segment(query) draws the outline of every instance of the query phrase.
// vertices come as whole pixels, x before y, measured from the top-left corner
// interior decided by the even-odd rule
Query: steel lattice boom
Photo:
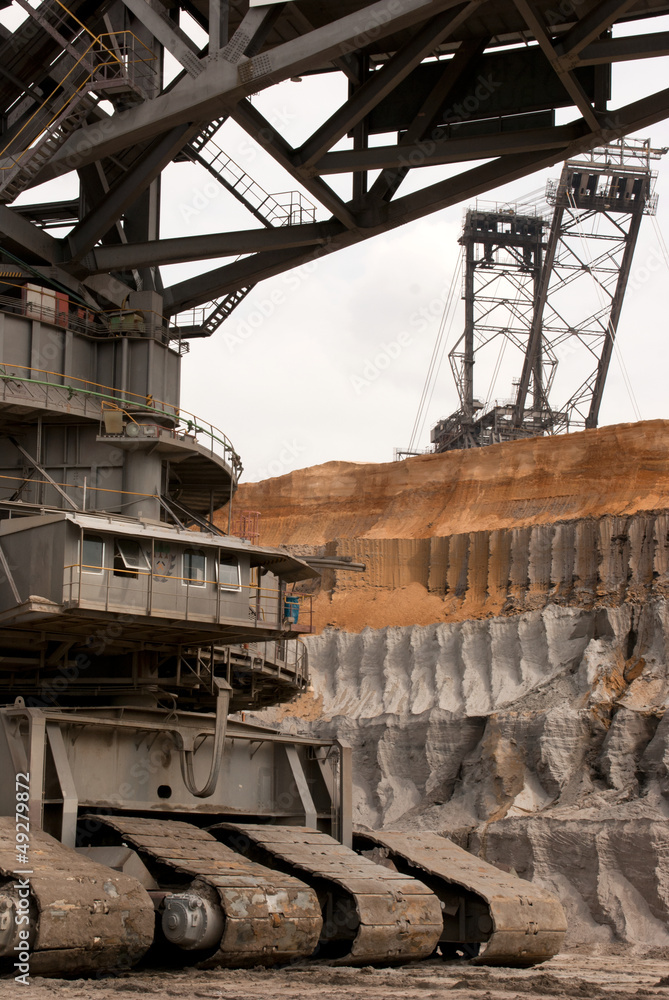
[[[100,5],[81,0],[18,0],[11,6],[26,19],[0,31],[0,103],[3,115],[0,151],[0,227],[5,263],[18,278],[6,279],[0,292],[12,299],[27,280],[64,290],[90,308],[95,333],[104,336],[107,309],[146,308],[177,323],[174,336],[208,336],[257,282],[459,202],[657,122],[669,114],[669,89],[614,109],[610,105],[611,74],[619,62],[669,55],[669,32],[647,32],[649,19],[669,12],[669,3],[587,1],[557,8],[550,0],[388,0],[324,4],[311,0],[265,4],[241,0],[110,0]],[[249,212],[249,229],[160,238],[160,174],[175,160],[189,160],[205,167]],[[289,79],[325,76],[346,81],[349,96],[296,147],[249,99]],[[224,152],[226,124],[235,121],[285,172],[296,195],[282,216],[275,201]],[[30,205],[30,192],[44,182],[68,174],[77,181],[78,197]],[[163,286],[161,265],[212,260],[198,275]],[[419,178],[424,167],[455,166],[455,174],[401,191],[407,177]],[[180,66],[176,77],[168,81],[163,68],[167,54]],[[204,47],[194,40],[193,21],[208,37]],[[629,23],[624,38],[611,35],[621,20]],[[566,109],[567,124],[556,124],[556,109]],[[185,312],[203,307],[197,321]]]

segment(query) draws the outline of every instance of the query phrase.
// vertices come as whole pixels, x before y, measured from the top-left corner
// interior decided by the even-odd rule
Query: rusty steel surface
[[[225,823],[210,828],[238,850],[260,851],[281,866],[294,872],[318,890],[326,916],[323,941],[337,937],[336,925],[338,917],[346,916],[351,940],[343,943],[347,951],[333,959],[344,964],[368,964],[378,962],[400,962],[421,959],[432,954],[441,932],[442,924],[440,905],[434,894],[418,880],[381,866],[357,854],[329,836],[306,827],[289,827]],[[328,911],[326,900],[333,888],[335,896],[349,900],[349,905],[337,912]]]
[[[149,868],[153,861],[193,878],[190,888],[206,895],[214,891],[224,916],[224,930],[216,952],[199,963],[201,967],[271,965],[309,956],[317,946],[322,924],[320,908],[316,894],[298,879],[250,861],[217,841],[212,835],[189,823],[120,816],[116,817],[91,817],[120,834],[124,842],[136,849]]]
[[[154,906],[146,890],[132,877],[112,870],[64,846],[41,830],[32,830],[28,849],[31,923],[30,964],[31,975],[89,973],[132,967],[143,955],[154,940]],[[14,818],[0,817],[0,892],[8,890],[10,895],[20,876],[16,876],[16,832]]]
[[[438,834],[420,832],[409,834],[391,831],[363,832],[353,837],[363,846],[374,845],[383,850],[400,871],[409,868],[419,876],[424,873],[433,889],[441,896],[452,896],[459,889],[474,893],[484,901],[488,908],[492,926],[491,932],[481,952],[473,961],[481,965],[529,966],[548,960],[560,950],[566,931],[566,918],[559,900],[549,892],[483,861]]]

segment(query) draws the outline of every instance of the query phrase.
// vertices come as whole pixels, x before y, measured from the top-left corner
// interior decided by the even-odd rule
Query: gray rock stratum
[[[586,609],[553,605],[525,613],[459,623],[363,630],[359,635],[331,630],[308,640],[314,693],[322,702],[322,717],[310,729],[339,736],[353,746],[355,822],[366,827],[439,830],[482,857],[558,891],[569,915],[569,944],[608,945],[623,943],[641,948],[669,948],[669,715],[664,715],[668,697],[669,606],[663,598],[642,603]]]

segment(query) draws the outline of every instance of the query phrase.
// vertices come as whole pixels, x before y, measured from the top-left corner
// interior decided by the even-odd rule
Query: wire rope
[[[455,300],[461,267],[463,251],[461,249],[451,280],[446,300],[440,321],[421,394],[418,407],[411,434],[408,451],[413,451],[421,433],[421,422],[431,399],[431,388],[441,365],[440,357],[443,356],[444,337],[448,316]]]

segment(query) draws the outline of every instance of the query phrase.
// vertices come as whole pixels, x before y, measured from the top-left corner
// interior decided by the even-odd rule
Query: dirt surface
[[[129,1000],[139,1000],[147,995],[208,1000],[301,1000],[316,996],[321,1000],[430,1000],[447,996],[453,1000],[519,1000],[557,997],[578,1000],[623,1000],[640,997],[669,998],[669,958],[653,959],[624,956],[585,957],[580,955],[564,954],[537,968],[527,970],[487,969],[436,960],[397,969],[339,968],[312,962],[277,970],[185,970],[174,972],[138,972],[97,980],[50,980],[35,978],[28,987],[19,987],[9,980],[0,981],[0,996],[20,996],[27,1000],[51,1000],[76,996],[85,1000],[109,1000],[120,995]]]
[[[630,424],[614,425],[567,435],[529,439],[472,450],[420,456],[403,461],[380,464],[332,462],[254,484],[242,484],[234,500],[234,510],[260,510],[260,540],[262,544],[320,545],[337,538],[422,538],[545,523],[604,514],[627,514],[666,507],[669,494],[669,421],[656,420]],[[215,518],[227,526],[227,508]]]
[[[355,579],[356,587],[349,589],[344,589],[348,581],[333,593],[318,593],[313,602],[314,629],[318,634],[327,628],[343,629],[349,632],[359,632],[364,628],[383,628],[390,625],[399,626],[428,625],[435,622],[466,620],[471,616],[468,610],[458,615],[458,608],[453,614],[445,605],[443,597],[428,593],[426,588],[416,583],[392,590],[362,585]]]

